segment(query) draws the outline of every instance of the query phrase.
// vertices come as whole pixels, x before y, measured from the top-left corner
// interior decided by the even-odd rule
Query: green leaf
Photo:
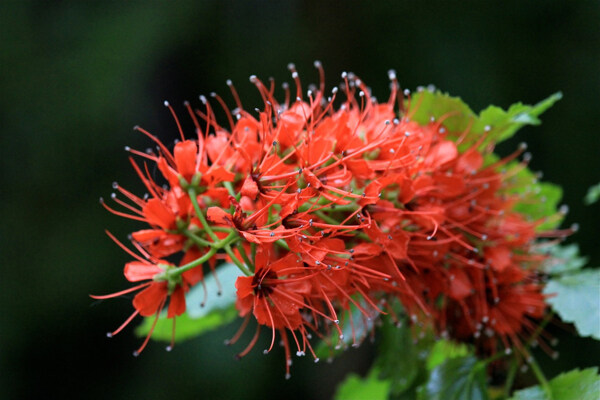
[[[433,117],[437,119],[443,116],[450,115],[443,123],[450,132],[462,132],[471,126],[471,133],[480,134],[489,129],[488,137],[483,145],[492,141],[497,143],[508,139],[514,135],[516,131],[525,125],[536,125],[540,123],[539,116],[563,96],[559,91],[533,106],[516,103],[510,106],[507,112],[498,106],[490,106],[481,112],[478,117],[459,97],[452,97],[447,94],[432,90],[425,90],[421,89],[412,96],[408,115],[414,120],[421,124],[426,124]]]
[[[344,352],[348,347],[353,346],[357,347],[373,329],[374,320],[378,317],[378,313],[361,298],[355,300],[366,310],[370,313],[368,319],[352,302],[350,305],[350,310],[345,310],[341,313],[338,313],[343,338],[340,339],[338,331],[333,328],[328,340],[321,340],[314,351],[318,358],[332,358]]]
[[[334,398],[337,400],[363,400],[367,399],[372,400],[387,400],[390,386],[390,382],[387,380],[382,380],[378,378],[379,372],[377,368],[372,368],[368,376],[363,378],[355,374],[350,374],[340,385],[337,390]]]
[[[187,312],[180,316],[176,317],[175,341],[179,342],[196,337],[201,334],[226,324],[234,320],[237,316],[237,310],[232,306],[227,309],[217,311],[210,313],[199,319],[191,319]],[[152,335],[152,339],[160,341],[165,341],[170,342],[172,338],[172,332],[173,324],[172,319],[167,319],[165,315],[161,315],[158,320]],[[136,328],[136,334],[139,336],[146,336],[149,332],[154,321],[154,318],[145,318],[142,324]]]
[[[206,287],[206,302],[203,306],[205,290],[201,284],[194,286],[186,295],[186,313],[176,318],[175,341],[190,339],[208,331],[229,323],[234,320],[237,315],[237,311],[234,306],[236,296],[235,281],[240,274],[239,270],[233,263],[224,263],[215,270],[223,289],[219,296],[219,287],[213,274],[206,276],[204,280]],[[166,318],[166,311],[163,311],[159,316],[151,339],[163,341],[171,341],[173,321]],[[136,334],[140,336],[146,336],[149,332],[154,321],[154,317],[148,317],[136,330]]]
[[[445,340],[437,340],[435,343],[427,359],[426,367],[429,371],[442,364],[447,360],[468,355],[469,351],[467,346],[462,343],[456,343]]]
[[[427,383],[418,389],[418,400],[483,400],[489,398],[485,381],[485,364],[478,361],[473,355],[448,359],[444,362],[433,369]]]
[[[549,382],[552,398],[552,400],[597,400],[600,396],[600,376],[598,376],[598,368],[594,367],[583,370],[576,369],[557,376]],[[539,385],[515,392],[511,400],[549,400],[549,398]]]
[[[231,263],[224,263],[215,270],[221,287],[220,289],[213,274],[206,276],[204,280],[206,287],[206,302],[205,299],[205,292],[203,286],[199,284],[193,287],[186,295],[186,305],[188,314],[192,318],[200,318],[212,312],[213,310],[226,309],[235,303],[236,299],[236,290],[235,283],[241,272],[235,264]]]
[[[587,205],[590,205],[597,202],[600,198],[600,183],[590,187],[584,199],[584,203]]]
[[[417,386],[425,382],[428,377],[426,363],[433,341],[431,335],[426,335],[420,340],[416,341],[413,332],[408,324],[404,323],[399,327],[386,318],[382,327],[380,345],[378,352],[379,356],[376,362],[381,371],[381,377],[389,379],[391,383],[390,393],[396,397],[402,396],[415,399]]]
[[[545,272],[551,274],[561,274],[578,270],[587,264],[588,258],[579,256],[579,248],[577,244],[571,244],[565,246],[559,245],[555,245],[549,248],[547,252],[551,255],[550,259],[543,267]]]
[[[423,125],[428,123],[431,117],[435,118],[436,120],[445,115],[452,114],[452,116],[445,120],[444,124],[449,131],[454,132],[463,132],[476,117],[475,113],[458,97],[453,97],[447,94],[439,91],[427,90],[420,88],[417,92],[413,94],[410,103],[410,108],[408,114],[411,119]]]
[[[508,180],[509,188],[506,193],[513,194],[518,194],[521,200],[514,206],[514,210],[519,213],[534,221],[546,218],[548,219],[542,223],[537,227],[538,232],[555,228],[562,220],[561,216],[557,213],[557,207],[562,197],[562,190],[559,186],[544,182],[540,183],[534,173],[517,162],[513,162],[506,166],[506,175],[514,175]]]
[[[554,103],[562,98],[562,93],[558,92],[533,106],[525,105],[519,102],[511,105],[507,111],[495,106],[490,106],[481,112],[478,121],[474,122],[473,129],[476,133],[484,130],[487,125],[491,128],[489,138],[489,140],[497,143],[510,138],[524,125],[537,125],[541,123],[537,117],[553,105]]]
[[[559,315],[563,321],[572,322],[581,336],[590,336],[597,340],[600,340],[600,269],[586,269],[573,274],[565,275],[550,280],[544,289],[544,293],[551,296],[548,301],[552,307]]]

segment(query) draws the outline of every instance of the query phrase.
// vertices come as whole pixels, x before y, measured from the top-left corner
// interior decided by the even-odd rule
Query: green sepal
[[[600,393],[600,378],[597,367],[582,370],[576,369],[559,375],[553,379],[549,381],[549,385],[551,394],[551,400],[597,400]],[[522,390],[516,391],[511,398],[511,400],[550,400],[548,395],[539,385]]]

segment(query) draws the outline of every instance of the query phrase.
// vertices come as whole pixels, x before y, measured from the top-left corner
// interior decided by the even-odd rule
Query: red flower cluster
[[[264,109],[253,114],[244,109],[233,86],[228,82],[237,106],[232,115],[220,97],[214,95],[227,114],[230,127],[218,124],[211,104],[202,96],[203,109],[186,108],[196,128],[195,138],[186,138],[180,126],[181,141],[170,150],[146,130],[135,127],[158,145],[156,152],[127,151],[143,159],[143,166],[131,161],[149,194],[142,199],[117,185],[113,199],[127,211],[122,212],[102,204],[115,214],[145,222],[151,227],[131,234],[131,243],[142,256],[125,266],[126,279],[147,282],[104,298],[142,289],[133,299],[134,313],[114,334],[120,331],[135,315],[158,315],[168,302],[168,318],[184,313],[186,290],[203,280],[203,264],[217,270],[221,259],[237,264],[241,271],[237,283],[237,308],[245,323],[230,343],[236,342],[252,317],[258,322],[255,336],[239,356],[245,355],[257,342],[261,325],[271,330],[271,349],[278,333],[285,349],[288,373],[293,348],[299,356],[309,352],[317,360],[311,341],[315,336],[329,343],[332,335],[342,336],[342,324],[353,324],[351,308],[368,318],[397,311],[391,300],[396,298],[413,321],[432,325],[438,333],[473,343],[487,353],[520,345],[520,336],[535,328],[530,318],[541,318],[546,307],[537,272],[544,257],[533,251],[537,237],[562,236],[569,231],[545,232],[539,228],[543,221],[530,221],[514,209],[520,198],[511,190],[512,180],[527,163],[515,161],[524,148],[501,160],[493,157],[493,126],[482,134],[450,131],[445,123],[456,116],[449,114],[421,125],[410,118],[420,104],[410,104],[409,91],[401,92],[394,73],[390,71],[391,93],[387,102],[378,103],[364,83],[352,74],[342,73],[343,84],[326,96],[322,66],[315,62],[321,76],[319,89],[309,90],[305,97],[295,67],[290,67],[297,91],[292,97],[286,85],[284,103],[275,100],[274,87],[250,76],[264,102]],[[148,163],[156,165],[166,181],[164,185],[153,179]],[[181,253],[178,266],[162,259]],[[179,125],[178,118],[169,104],[165,103]]]

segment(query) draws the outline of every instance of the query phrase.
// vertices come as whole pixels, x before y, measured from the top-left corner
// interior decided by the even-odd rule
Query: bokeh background
[[[198,95],[217,91],[232,103],[224,80],[232,78],[247,108],[259,105],[259,96],[248,81],[249,74],[290,81],[287,63],[295,61],[304,84],[318,80],[311,63],[318,58],[325,66],[329,87],[338,83],[341,71],[355,71],[382,99],[388,95],[387,69],[394,68],[404,89],[432,83],[443,90],[461,96],[476,112],[491,103],[505,107],[518,100],[532,104],[561,89],[565,98],[542,116],[543,126],[523,128],[516,139],[498,149],[505,154],[526,140],[533,154],[532,169],[543,171],[544,179],[564,186],[564,202],[572,208],[565,224],[580,222],[580,232],[573,238],[596,266],[600,263],[600,205],[584,206],[582,202],[587,187],[600,181],[600,1],[486,2],[462,1],[419,2],[181,1],[156,2],[4,1],[0,5],[0,272],[0,398],[164,399],[194,399],[328,399],[348,371],[364,373],[373,359],[374,346],[367,344],[331,364],[314,365],[308,358],[295,361],[290,381],[285,381],[282,354],[261,355],[261,345],[240,363],[232,359],[236,350],[223,346],[223,340],[231,336],[239,322],[190,342],[178,344],[172,353],[165,352],[163,344],[151,343],[139,359],[130,355],[140,342],[130,329],[109,341],[104,334],[119,325],[132,310],[128,298],[96,303],[87,294],[109,293],[128,286],[120,271],[129,257],[104,235],[105,227],[122,238],[140,225],[111,215],[97,203],[100,196],[109,197],[113,180],[142,193],[122,147],[146,148],[150,143],[131,129],[137,123],[171,143],[178,135],[173,121],[162,103],[166,98],[183,113],[182,101],[189,100],[198,105]],[[558,362],[540,353],[539,360],[549,376],[574,366],[596,365],[600,355],[598,343],[573,337],[569,329],[550,328],[560,340]]]

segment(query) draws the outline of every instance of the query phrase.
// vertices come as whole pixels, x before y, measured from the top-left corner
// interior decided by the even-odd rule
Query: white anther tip
[[[166,99],[163,104],[164,104],[165,107],[169,107],[170,105],[170,104]]]

